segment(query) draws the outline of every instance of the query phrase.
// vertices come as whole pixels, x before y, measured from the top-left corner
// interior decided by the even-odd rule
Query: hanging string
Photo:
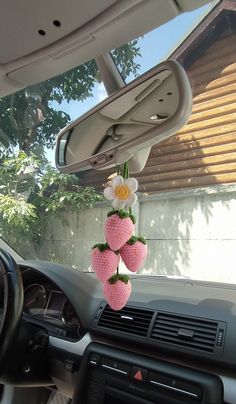
[[[129,173],[128,162],[125,162],[124,164],[123,173],[123,177],[124,179],[128,179],[129,177]]]
[[[123,172],[123,177],[124,179],[128,179],[129,177],[129,169],[128,162],[126,162],[124,163]],[[131,206],[128,210],[130,214],[131,215],[132,215],[132,211]]]
[[[120,174],[120,165],[117,165],[117,176],[121,175]],[[117,267],[116,274],[118,277],[119,273],[119,265]]]

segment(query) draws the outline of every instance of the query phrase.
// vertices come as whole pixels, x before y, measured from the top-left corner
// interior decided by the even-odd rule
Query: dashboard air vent
[[[218,323],[210,320],[185,316],[162,312],[158,312],[151,334],[151,338],[161,342],[173,344],[188,349],[192,349],[212,353],[215,347],[217,333]]]
[[[108,305],[104,309],[99,321],[98,324],[99,327],[104,327],[116,331],[121,331],[130,334],[141,336],[147,336],[149,328],[154,312],[150,310],[129,307],[129,306],[124,307],[121,311],[113,311]]]

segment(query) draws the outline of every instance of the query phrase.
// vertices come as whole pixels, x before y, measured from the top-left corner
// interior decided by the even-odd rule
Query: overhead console
[[[75,391],[72,404],[155,404],[159,403],[166,404],[200,403],[209,404],[218,404],[223,403],[223,387],[220,378],[211,374],[197,371],[158,360],[105,346],[97,343],[91,343],[87,348],[81,364],[76,391]]]

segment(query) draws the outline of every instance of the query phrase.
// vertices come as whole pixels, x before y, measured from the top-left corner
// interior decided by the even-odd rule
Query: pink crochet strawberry
[[[107,243],[103,244],[98,244],[93,247],[92,254],[92,267],[95,272],[97,277],[100,281],[104,282],[108,279],[114,274],[117,269],[120,260],[120,256],[118,252],[115,252],[110,249]]]
[[[122,309],[126,304],[128,300],[131,293],[131,284],[128,277],[129,276],[116,274],[117,275],[114,275],[108,280],[104,283],[104,295],[109,305],[113,310],[117,311]]]
[[[136,237],[134,236],[121,248],[120,252],[122,259],[124,262],[126,266],[130,271],[135,272],[139,270],[143,264],[147,254],[147,248],[146,241],[145,239],[141,237]]]
[[[110,248],[114,251],[118,250],[130,239],[134,231],[134,226],[135,220],[134,216],[122,210],[115,210],[108,213],[108,217],[105,224],[105,234],[106,240]]]

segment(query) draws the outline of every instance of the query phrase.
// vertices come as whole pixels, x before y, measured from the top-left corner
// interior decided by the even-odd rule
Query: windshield
[[[235,25],[235,11],[215,20],[209,5],[189,13],[185,13],[161,27],[111,52],[113,58],[125,82],[129,82],[169,56],[183,65],[189,77],[193,92],[193,113],[187,125],[171,138],[153,147],[145,169],[136,176],[139,182],[138,202],[135,207],[136,222],[136,234],[147,237],[148,257],[139,274],[183,277],[208,281],[236,283],[236,275],[231,263],[236,261],[236,172],[235,133],[236,83],[235,72],[236,60],[235,45],[236,35],[233,29]],[[56,134],[67,124],[107,97],[95,59],[64,74],[0,99],[0,141],[1,153],[0,176],[0,236],[25,259],[41,259],[63,263],[83,271],[91,271],[90,254],[93,245],[102,242],[103,226],[109,208],[102,193],[111,173],[91,171],[82,174],[68,175],[57,172],[54,165],[54,153]]]

